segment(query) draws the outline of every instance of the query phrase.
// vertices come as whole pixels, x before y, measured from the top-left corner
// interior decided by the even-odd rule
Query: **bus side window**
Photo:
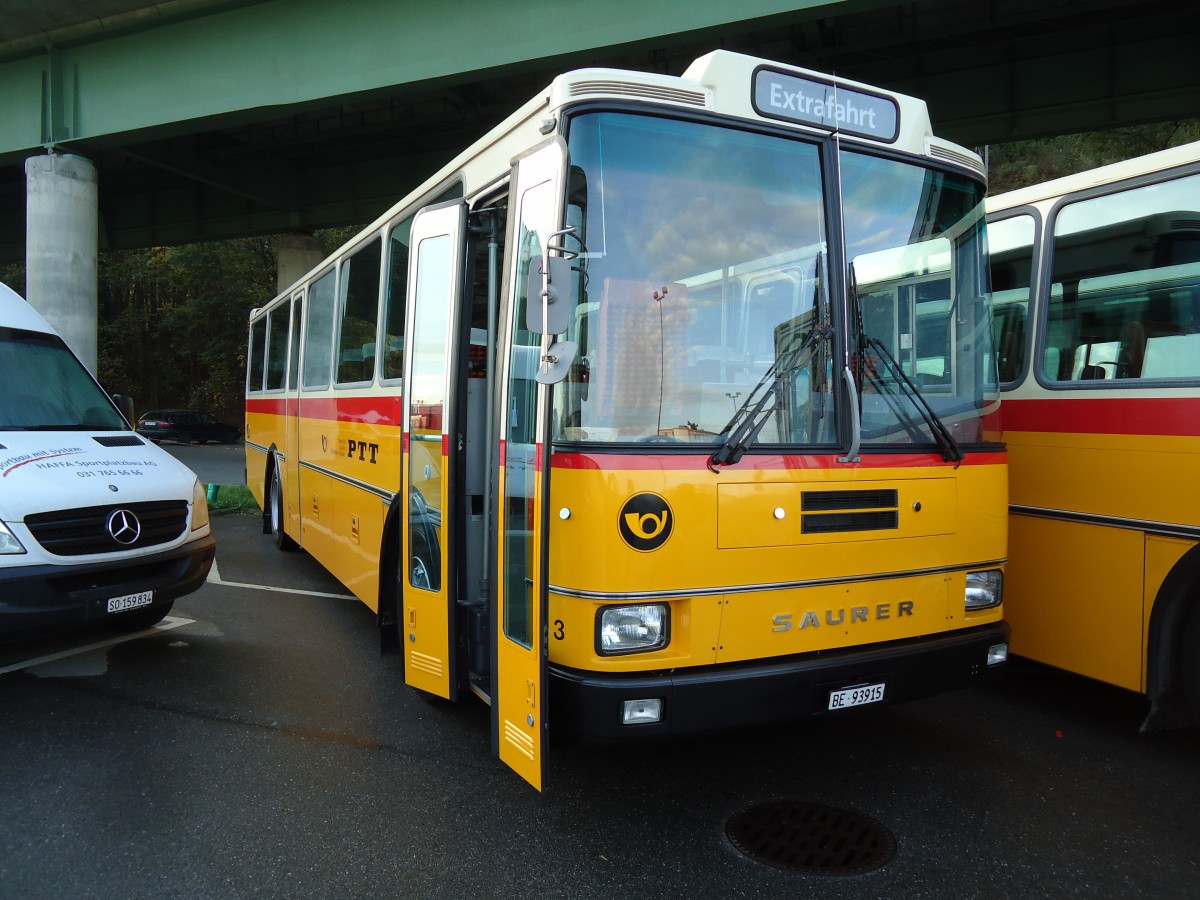
[[[329,387],[332,359],[332,337],[335,300],[335,272],[331,269],[315,281],[309,290],[302,373],[302,384],[305,389],[320,389]]]
[[[247,368],[247,392],[253,392],[262,391],[264,375],[265,347],[267,324],[267,319],[263,318],[251,324],[250,341],[250,350]]]
[[[343,261],[340,283],[340,314],[336,381],[338,385],[373,381],[376,355],[376,327],[379,298],[381,250],[381,241],[376,239]]]
[[[297,389],[299,368],[301,328],[304,306],[304,296],[302,292],[293,297],[291,320],[291,330],[290,349],[288,365],[287,386],[289,390]]]
[[[991,275],[994,315],[993,324],[995,345],[997,353],[997,377],[1001,384],[1014,383],[1024,370],[1027,353],[1028,330],[1027,325],[1032,271],[1035,224],[1032,215],[1018,215],[988,224],[988,237],[991,250]]]
[[[265,390],[272,391],[283,388],[286,371],[286,361],[288,334],[288,320],[289,306],[285,304],[272,310],[268,317]]]
[[[412,216],[395,225],[390,234],[388,245],[388,260],[387,283],[384,289],[384,304],[381,343],[381,379],[386,380],[396,380],[403,377],[406,292],[407,287]]]

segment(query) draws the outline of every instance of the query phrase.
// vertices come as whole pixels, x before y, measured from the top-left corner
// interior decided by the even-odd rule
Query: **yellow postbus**
[[[923,101],[720,50],[696,60],[680,78],[598,68],[565,74],[250,319],[246,413],[247,476],[278,546],[302,546],[376,613],[384,649],[400,648],[408,685],[451,701],[473,694],[490,704],[494,752],[538,788],[543,780],[547,731],[588,741],[624,742],[739,728],[931,694],[960,685],[1006,659],[1008,631],[1000,606],[1006,549],[1007,465],[999,426],[980,158],[933,135]]]
[[[1013,653],[1148,695],[1151,703],[1145,729],[1200,722],[1200,322],[1200,142],[989,198],[988,209],[999,370],[1004,390],[1004,428],[1011,455],[1010,563],[1006,588],[1006,616],[1013,627]]]

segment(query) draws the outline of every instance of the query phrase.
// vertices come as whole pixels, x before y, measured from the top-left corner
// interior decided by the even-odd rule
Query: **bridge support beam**
[[[308,234],[292,232],[279,235],[277,257],[277,291],[281,292],[320,262],[326,256],[322,240]]]
[[[60,334],[93,375],[97,369],[97,330],[98,180],[95,165],[81,156],[51,153],[26,159],[26,299]]]

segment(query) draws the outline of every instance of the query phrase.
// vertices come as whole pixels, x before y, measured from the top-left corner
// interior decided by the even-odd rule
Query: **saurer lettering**
[[[774,632],[786,632],[795,628],[802,629],[824,625],[833,626],[860,623],[864,623],[870,620],[879,620],[912,616],[914,612],[914,601],[901,601],[895,604],[889,603],[877,604],[873,607],[863,606],[824,610],[824,622],[816,611],[810,611],[803,613],[798,624],[795,623],[793,614],[778,614],[772,618]]]

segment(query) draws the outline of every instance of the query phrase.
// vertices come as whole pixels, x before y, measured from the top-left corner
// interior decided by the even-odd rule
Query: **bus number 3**
[[[553,635],[556,640],[563,640],[565,636],[565,625],[563,620],[555,620],[554,626],[555,627]]]

